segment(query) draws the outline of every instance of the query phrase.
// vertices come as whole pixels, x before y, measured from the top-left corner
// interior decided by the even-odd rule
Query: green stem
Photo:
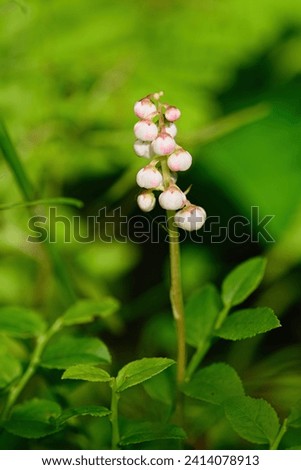
[[[18,382],[12,387],[9,393],[6,403],[2,412],[1,420],[4,421],[9,418],[10,412],[16,401],[23,390],[35,372],[40,362],[41,356],[47,344],[52,336],[57,332],[58,332],[62,325],[62,321],[59,317],[48,330],[45,334],[40,336],[37,340],[36,346],[33,352],[29,363],[24,373],[20,378]]]
[[[111,403],[111,412],[110,419],[112,427],[112,450],[116,450],[120,448],[119,447],[118,445],[120,440],[119,425],[118,418],[118,406],[119,398],[120,398],[119,394],[116,390],[116,379],[114,378],[111,383],[112,394]]]
[[[211,345],[211,337],[210,337],[200,344],[195,352],[192,357],[188,365],[185,380],[186,382],[190,381],[191,377],[203,359],[209,349]]]
[[[8,133],[4,124],[0,121],[0,150],[2,150],[3,155],[14,176],[16,181],[23,196],[26,201],[32,201],[36,199],[35,191],[30,181]],[[76,295],[68,275],[64,264],[57,249],[56,245],[47,242],[47,250],[55,273],[64,291],[64,297],[67,301],[66,304],[71,304],[76,301]]]
[[[281,427],[273,443],[271,444],[270,449],[271,450],[277,450],[279,446],[281,440],[285,433],[286,433],[287,429],[287,420],[286,418],[283,422]]]
[[[181,279],[180,258],[179,235],[173,224],[174,216],[173,212],[167,211],[168,223],[169,242],[170,258],[170,268],[171,278],[170,297],[173,315],[176,323],[177,335],[177,381],[179,385],[184,381],[186,364],[186,344],[185,331],[184,310]]]
[[[228,315],[230,308],[231,307],[226,305],[220,312],[216,321],[214,328],[215,330],[220,328],[222,325],[224,321]]]
[[[191,377],[199,365],[210,348],[212,343],[213,335],[211,334],[201,343],[199,345],[197,349],[193,355],[188,365],[185,380],[187,383],[191,378]],[[226,318],[229,312],[230,308],[229,306],[224,306],[224,308],[220,311],[214,326],[214,330],[219,329],[222,325]]]
[[[182,289],[180,257],[179,232],[174,223],[174,217],[175,211],[167,211],[167,217],[169,241],[170,265],[170,276],[171,280],[170,293],[170,298],[173,315],[176,324],[177,336],[177,382],[179,385],[183,383],[185,378],[186,360],[186,347],[185,328],[184,309]],[[170,183],[170,173],[165,157],[165,160],[160,161],[163,175],[164,187],[167,188]]]

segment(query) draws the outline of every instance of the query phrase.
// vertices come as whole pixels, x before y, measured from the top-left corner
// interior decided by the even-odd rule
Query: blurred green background
[[[80,198],[85,204],[82,210],[58,206],[58,215],[80,216],[82,234],[89,229],[88,218],[105,206],[116,223],[109,228],[118,238],[112,244],[89,238],[90,243],[64,243],[63,225],[57,224],[57,245],[78,297],[100,298],[104,294],[115,295],[122,303],[120,314],[103,332],[118,364],[145,354],[174,354],[174,337],[168,303],[168,249],[162,229],[162,244],[118,242],[119,229],[115,209],[121,207],[124,215],[137,217],[135,172],[145,164],[133,152],[133,102],[151,92],[165,90],[165,100],[181,109],[177,141],[193,154],[193,168],[178,179],[183,189],[192,184],[191,201],[204,206],[209,216],[220,216],[222,226],[235,214],[249,218],[252,206],[259,207],[260,217],[275,215],[267,228],[276,242],[267,244],[262,237],[256,237],[257,225],[247,228],[255,241],[211,243],[211,233],[204,233],[204,244],[186,241],[182,245],[183,283],[186,297],[206,281],[219,282],[236,263],[256,254],[268,256],[268,270],[263,287],[251,302],[273,307],[283,323],[283,328],[265,336],[264,341],[245,341],[231,348],[217,347],[216,357],[225,357],[243,374],[251,392],[268,398],[283,414],[300,395],[301,385],[301,309],[300,286],[301,228],[301,0],[92,0],[0,1],[0,100],[1,114],[39,198],[63,196]],[[28,212],[23,207],[0,212],[0,303],[28,305],[42,311],[47,318],[53,318],[64,310],[67,303],[42,246],[28,243]],[[2,204],[21,201],[22,196],[5,161],[0,159],[0,192]],[[210,437],[214,446],[222,438],[218,435]]]

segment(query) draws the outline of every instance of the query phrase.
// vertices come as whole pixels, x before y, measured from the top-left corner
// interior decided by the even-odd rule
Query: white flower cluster
[[[135,153],[140,157],[149,159],[149,164],[139,171],[136,178],[137,184],[144,189],[137,198],[138,205],[143,212],[150,212],[157,202],[153,190],[161,192],[158,199],[160,206],[166,210],[177,211],[174,217],[174,221],[177,226],[189,231],[196,230],[202,227],[206,218],[206,212],[202,207],[191,204],[188,200],[185,193],[176,185],[176,172],[188,170],[192,163],[192,157],[189,152],[185,150],[176,143],[175,139],[177,128],[174,122],[180,118],[181,114],[180,110],[174,106],[160,103],[160,98],[164,93],[160,92],[149,95],[135,103],[134,111],[139,120],[134,127],[134,132],[137,140],[134,144]]]

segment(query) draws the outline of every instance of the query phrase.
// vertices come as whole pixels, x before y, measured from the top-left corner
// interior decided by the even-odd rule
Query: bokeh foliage
[[[300,104],[301,40],[301,5],[299,0],[114,0],[84,0],[18,1],[0,0],[0,101],[1,113],[39,197],[77,197],[85,202],[83,210],[58,205],[58,215],[80,215],[82,231],[88,230],[87,216],[96,215],[100,208],[107,207],[110,214],[119,205],[126,216],[137,215],[135,173],[143,164],[132,151],[133,102],[150,92],[164,90],[167,101],[178,105],[182,111],[178,138],[194,156],[193,169],[180,178],[188,186],[192,183],[192,199],[205,207],[209,215],[220,215],[223,224],[236,214],[250,218],[251,206],[259,206],[260,217],[275,215],[268,227],[275,242],[266,244],[261,236],[258,241],[236,244],[228,240],[217,244],[210,243],[210,234],[205,234],[204,244],[186,242],[182,244],[183,280],[186,297],[209,280],[219,283],[223,276],[235,263],[255,254],[264,254],[268,259],[266,282],[252,304],[272,306],[281,318],[283,328],[266,336],[264,341],[248,340],[230,347],[217,349],[216,357],[224,356],[244,376],[250,394],[267,397],[283,416],[299,398],[301,385],[300,310],[301,211],[301,108]],[[130,241],[118,242],[64,243],[64,228],[57,223],[57,245],[78,297],[98,299],[104,294],[116,295],[123,305],[118,316],[87,329],[105,336],[119,365],[146,354],[174,354],[174,332],[169,313],[167,255],[166,243],[141,245]],[[28,212],[23,207],[0,212],[0,303],[30,307],[43,311],[46,318],[54,318],[64,310],[66,303],[43,248],[28,243]],[[54,386],[65,401],[70,389],[73,404],[95,403],[98,396],[92,386],[63,385],[53,377]],[[65,434],[65,445],[96,448],[106,431],[90,420],[85,435]],[[1,204],[19,202],[22,197],[5,162],[0,160],[0,186]],[[207,445],[212,447],[241,445],[222,422],[207,434]],[[46,399],[54,392],[47,391],[42,375],[30,386]],[[140,401],[136,416],[146,413],[151,421],[158,412]],[[130,403],[144,392],[138,388],[122,404],[127,415],[131,417]],[[8,348],[25,361],[27,353],[16,340]],[[291,446],[301,446],[301,439],[292,432],[287,438]],[[23,441],[4,442],[1,446],[26,446]],[[59,439],[54,438],[46,446],[59,446]],[[207,424],[216,419],[206,411]],[[256,223],[248,230],[256,238]],[[201,423],[194,434],[203,432]],[[200,421],[205,421],[199,408]]]

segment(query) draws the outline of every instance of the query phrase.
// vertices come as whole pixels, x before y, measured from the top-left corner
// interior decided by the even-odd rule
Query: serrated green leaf
[[[22,368],[20,362],[9,352],[5,346],[1,345],[0,346],[0,389],[6,388],[9,385],[20,376],[22,372]]]
[[[111,359],[110,354],[105,344],[100,339],[87,337],[79,338],[65,335],[53,339],[46,348],[42,355],[41,362],[41,366],[48,368],[59,369],[67,369],[72,366],[83,364],[87,364],[94,365],[102,363],[109,363]]]
[[[144,382],[143,386],[145,390],[151,398],[165,404],[165,405],[170,406],[174,403],[175,393],[176,393],[175,378],[170,373],[169,375],[170,369],[169,369],[153,377],[149,381]]]
[[[221,308],[221,300],[218,292],[214,285],[209,284],[193,294],[189,299],[185,307],[185,322],[186,340],[189,345],[196,347],[210,335],[213,329],[219,312]]]
[[[13,410],[10,419],[4,423],[4,427],[7,431],[19,436],[31,439],[34,438],[40,438],[58,431],[59,429],[55,423],[55,421],[61,414],[61,408],[56,402],[40,399],[35,399],[16,406]]]
[[[233,397],[239,397],[245,394],[242,383],[238,375],[234,369],[227,364],[223,363],[215,363],[198,371],[193,376],[189,383],[183,386],[183,392],[187,395],[194,398],[213,404],[221,405],[225,401]]]
[[[125,432],[123,434],[119,443],[120,446],[126,446],[155,440],[170,439],[179,439],[181,440],[187,438],[185,431],[181,428],[175,425],[171,425],[163,423],[143,422],[132,422],[127,425]]]
[[[229,316],[215,333],[215,335],[221,338],[231,340],[240,340],[253,337],[258,334],[264,333],[273,329],[281,326],[281,325],[278,319],[275,315],[272,309],[265,307],[259,307],[257,308],[240,310],[235,312]]]
[[[121,392],[127,389],[145,381],[158,374],[175,363],[176,362],[172,360],[167,358],[144,358],[139,360],[131,362],[122,368],[119,372],[116,379],[116,391]]]
[[[104,370],[97,367],[85,364],[80,364],[82,365],[77,365],[70,367],[66,370],[62,376],[62,379],[67,379],[82,380],[92,382],[108,382],[112,379],[108,373]]]
[[[90,405],[92,406],[81,406],[65,410],[57,419],[56,422],[58,426],[60,426],[70,419],[73,418],[80,416],[85,416],[87,415],[95,417],[103,417],[107,416],[111,414],[111,412],[108,408],[100,406],[96,406]]]
[[[39,314],[29,309],[21,307],[15,306],[0,307],[0,331],[10,336],[18,338],[27,338],[34,337],[38,336],[44,332],[46,328],[46,324]]]
[[[245,300],[259,285],[263,277],[266,264],[266,259],[259,257],[254,257],[242,263],[231,271],[226,277],[222,285],[222,299],[225,305],[230,307],[237,305]]]
[[[300,428],[301,426],[301,400],[299,400],[292,408],[290,415],[289,413],[287,424],[288,422],[288,426],[295,428]]]
[[[119,307],[119,303],[115,298],[107,297],[100,301],[96,301],[84,300],[78,302],[71,306],[62,317],[63,323],[66,325],[72,325],[92,322],[96,318],[105,318],[109,316],[117,311]]]
[[[278,417],[276,412],[269,403],[262,399],[256,399],[244,396],[227,401],[224,405],[226,416],[234,430],[243,438],[253,443],[260,444],[272,444],[274,441],[279,431],[280,426]]]

